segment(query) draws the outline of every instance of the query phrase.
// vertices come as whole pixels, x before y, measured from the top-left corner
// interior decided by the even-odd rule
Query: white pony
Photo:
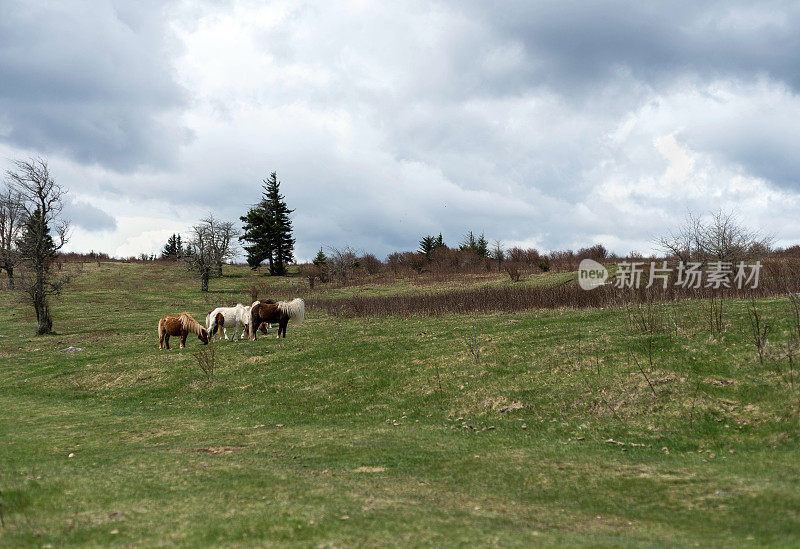
[[[219,340],[223,339],[228,340],[227,329],[232,328],[233,330],[232,341],[244,338],[249,321],[251,307],[240,303],[233,307],[217,307],[206,316],[206,325],[211,341],[214,341],[214,333],[218,335]],[[222,322],[218,323],[220,313]],[[241,335],[236,336],[241,328]]]

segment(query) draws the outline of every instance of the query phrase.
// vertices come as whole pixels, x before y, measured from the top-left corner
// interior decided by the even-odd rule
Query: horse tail
[[[249,315],[248,336],[249,340],[254,340],[256,336],[256,332],[257,328],[255,326],[256,319],[258,312],[258,305],[261,303],[257,300],[255,300],[250,307]]]
[[[161,318],[158,323],[158,330],[159,348],[160,348],[164,333],[164,318]]]
[[[295,320],[298,324],[303,322],[305,314],[305,306],[304,301],[300,298],[296,298],[288,302],[278,302],[279,309],[288,316],[290,320]]]
[[[214,316],[212,316],[213,311],[209,313],[208,314],[206,318],[206,328],[209,333],[209,334],[213,335],[215,333],[216,329],[215,324],[215,320],[216,320]]]

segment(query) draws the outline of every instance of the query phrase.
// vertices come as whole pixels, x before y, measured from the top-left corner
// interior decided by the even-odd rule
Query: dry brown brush
[[[605,285],[590,291],[583,290],[572,279],[552,287],[508,286],[493,286],[395,296],[360,296],[332,299],[308,299],[309,307],[318,308],[337,316],[429,316],[433,315],[502,312],[511,312],[536,309],[575,308],[597,308],[635,304],[644,305],[631,314],[631,322],[640,325],[641,331],[661,331],[668,320],[664,311],[659,310],[657,316],[653,311],[652,304],[688,299],[720,299],[723,293],[726,299],[737,298],[749,299],[768,296],[785,295],[786,290],[797,291],[800,279],[796,278],[765,276],[756,289],[689,289],[671,284],[665,289],[661,287],[642,288],[618,288],[612,285]],[[723,324],[720,312],[718,323]]]

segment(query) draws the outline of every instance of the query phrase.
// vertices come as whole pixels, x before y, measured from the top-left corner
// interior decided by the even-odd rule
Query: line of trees
[[[61,216],[66,190],[54,181],[45,158],[35,157],[27,160],[14,160],[10,169],[5,172],[4,184],[0,191],[0,270],[7,272],[9,289],[18,291],[36,312],[38,334],[53,333],[53,323],[50,311],[50,297],[61,293],[73,276],[61,270],[61,264],[57,259],[69,236],[69,222]],[[201,291],[207,291],[211,276],[222,276],[222,265],[236,256],[236,237],[250,244],[245,247],[249,264],[256,269],[263,261],[269,261],[270,275],[285,275],[287,264],[294,262],[294,239],[292,235],[291,212],[280,192],[280,184],[274,171],[264,183],[262,199],[242,219],[245,223],[245,233],[241,234],[233,222],[221,220],[210,214],[193,226],[186,242],[177,232],[169,238],[162,251],[161,258],[181,260],[200,277]],[[155,259],[152,255],[142,254],[143,259]]]
[[[263,188],[261,200],[249,209],[246,215],[240,218],[244,223],[243,232],[238,231],[233,222],[220,220],[209,214],[192,228],[185,244],[180,234],[174,234],[169,238],[162,251],[162,258],[181,260],[200,277],[201,291],[208,291],[211,276],[222,277],[222,265],[237,254],[236,240],[247,243],[244,247],[249,265],[255,270],[266,261],[269,265],[269,274],[275,276],[286,276],[288,264],[293,263],[295,242],[290,215],[294,210],[289,209],[280,190],[280,182],[273,171],[268,179],[262,180]]]

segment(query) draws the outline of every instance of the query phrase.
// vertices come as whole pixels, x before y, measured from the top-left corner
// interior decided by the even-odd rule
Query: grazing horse
[[[241,328],[243,330],[240,337],[244,337],[247,324],[249,320],[249,308],[240,303],[233,307],[219,307],[210,312],[206,317],[206,327],[211,337],[213,343],[215,333],[218,334],[218,339],[228,339],[227,329],[233,328],[232,341],[238,340],[237,334]]]
[[[233,307],[217,307],[206,315],[206,326],[212,342],[214,341],[214,335],[217,334],[218,339],[228,339],[227,330],[233,328],[233,333],[232,340],[236,342],[238,330],[242,329],[241,335],[237,339],[242,339],[248,331],[248,326],[250,319],[250,306],[245,306],[240,303]],[[263,333],[267,333],[268,325],[262,325],[261,329]],[[270,302],[274,303],[274,301],[268,300]]]
[[[264,323],[278,323],[279,327],[277,337],[286,337],[286,329],[289,320],[295,320],[300,324],[304,319],[304,315],[305,305],[303,299],[296,298],[291,301],[269,302],[256,301],[251,305],[249,329],[249,336],[251,340],[255,340],[257,330]]]
[[[160,350],[164,348],[169,349],[169,336],[180,336],[180,348],[184,348],[186,343],[187,335],[191,333],[198,335],[199,340],[204,344],[208,344],[209,338],[207,330],[203,327],[192,317],[187,313],[183,313],[179,315],[167,315],[160,319],[158,325],[159,347]]]

